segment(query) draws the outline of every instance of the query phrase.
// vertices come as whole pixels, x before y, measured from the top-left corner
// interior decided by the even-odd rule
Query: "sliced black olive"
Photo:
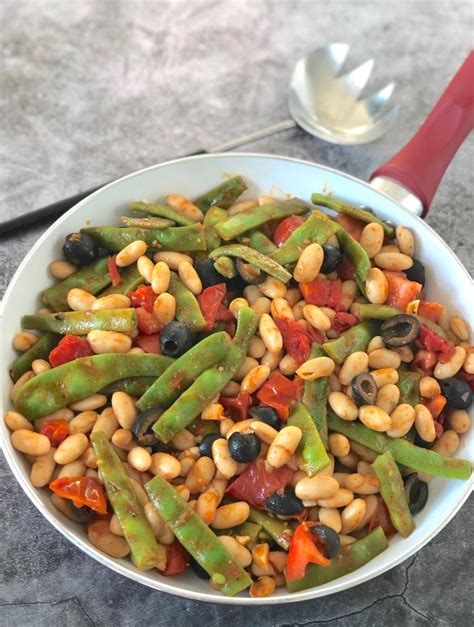
[[[91,522],[95,518],[96,514],[93,510],[86,506],[78,507],[71,501],[69,501],[69,506],[72,512],[77,519],[81,523],[87,523]]]
[[[247,463],[252,461],[259,456],[261,449],[261,441],[255,433],[249,433],[245,434],[236,432],[231,435],[228,441],[228,448],[230,456],[236,461],[240,463]]]
[[[277,411],[272,407],[263,405],[259,405],[254,407],[250,409],[249,414],[257,420],[261,421],[267,424],[277,430],[280,430],[281,424]]]
[[[182,322],[175,321],[168,324],[162,331],[160,335],[160,345],[162,353],[165,355],[173,357],[179,357],[191,348],[194,342],[195,337],[193,332],[189,326]]]
[[[201,565],[191,556],[189,557],[190,561],[190,566],[195,575],[201,579],[205,580],[209,580],[209,575]]]
[[[409,506],[410,512],[414,515],[420,512],[425,507],[428,497],[428,484],[420,479],[418,477],[416,473],[408,475],[405,479],[405,494]]]
[[[223,437],[218,433],[207,433],[202,439],[199,445],[200,456],[204,457],[206,456],[212,458],[212,446],[215,441]]]
[[[342,260],[342,254],[339,247],[329,244],[325,244],[322,246],[324,254],[324,258],[322,266],[320,271],[324,274],[328,274],[336,270],[336,269]]]
[[[132,432],[138,444],[145,447],[153,446],[161,442],[154,433],[151,428],[164,410],[160,407],[153,407],[139,414],[135,420],[132,428]]]
[[[335,558],[340,553],[340,541],[338,533],[328,526],[321,524],[317,524],[309,528],[311,532],[319,542],[323,544],[324,555],[329,559]]]
[[[66,259],[76,265],[80,265],[81,266],[90,264],[100,257],[100,253],[99,248],[93,239],[89,235],[80,233],[71,233],[66,238],[65,243],[63,246],[63,253]]]
[[[358,406],[365,405],[372,405],[375,403],[377,394],[377,388],[376,383],[372,375],[367,372],[363,372],[353,378],[351,383],[352,387],[352,397],[354,401]]]
[[[242,259],[236,258],[236,267],[239,274],[242,278],[247,284],[258,284],[264,281],[266,277],[266,274],[258,268],[252,264],[244,262]]]
[[[215,270],[212,259],[207,258],[197,260],[194,266],[201,280],[203,287],[204,288],[221,283],[225,282],[225,278],[219,273]]]
[[[447,406],[458,409],[467,409],[471,406],[473,397],[472,391],[467,381],[459,378],[452,377],[439,381],[442,394],[447,398]]]
[[[304,510],[304,506],[301,500],[296,496],[293,488],[289,486],[282,492],[278,491],[274,492],[267,500],[265,504],[266,508],[275,514],[283,516],[287,516],[299,514]]]
[[[418,282],[424,286],[425,284],[425,266],[419,260],[414,258],[412,267],[405,271],[406,275],[409,280]]]
[[[418,320],[413,316],[406,314],[398,314],[384,321],[381,327],[381,335],[385,345],[391,348],[396,348],[407,345],[412,342],[418,337],[420,330],[420,325]]]

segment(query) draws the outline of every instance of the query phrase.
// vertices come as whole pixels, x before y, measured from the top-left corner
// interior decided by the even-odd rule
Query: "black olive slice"
[[[164,410],[160,407],[153,407],[139,414],[135,420],[132,428],[132,432],[138,444],[145,447],[153,446],[161,442],[160,441],[151,429],[151,428]]]
[[[310,532],[315,536],[317,540],[323,544],[325,556],[329,559],[335,558],[340,552],[340,539],[338,533],[328,526],[321,524],[317,524],[310,527]]]
[[[425,507],[428,497],[429,492],[427,483],[418,478],[417,473],[409,474],[405,479],[405,494],[409,506],[410,512],[414,515],[420,512]]]
[[[365,405],[372,405],[375,403],[377,394],[377,388],[375,380],[369,372],[363,372],[353,378],[351,383],[352,389],[352,397],[354,401],[358,406]]]
[[[385,346],[392,348],[404,346],[412,342],[418,337],[420,330],[420,325],[418,320],[413,316],[406,314],[398,314],[386,320],[381,327],[381,333]]]

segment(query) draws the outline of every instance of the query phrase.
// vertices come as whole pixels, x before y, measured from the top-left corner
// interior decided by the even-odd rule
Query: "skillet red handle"
[[[423,205],[423,216],[425,216],[445,171],[450,163],[457,150],[474,126],[474,51],[471,52],[453,78],[424,123],[410,141],[392,158],[374,172],[370,178],[383,177],[397,181],[418,197]]]

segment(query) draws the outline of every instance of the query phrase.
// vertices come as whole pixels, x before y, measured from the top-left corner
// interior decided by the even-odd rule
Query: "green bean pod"
[[[206,325],[206,321],[203,315],[198,301],[193,293],[185,286],[174,272],[171,272],[171,277],[168,292],[173,295],[176,301],[176,316],[177,320],[186,323],[192,330],[196,332],[205,330]]]
[[[151,386],[157,378],[144,376],[145,377],[130,377],[119,380],[105,387],[101,392],[107,396],[112,394],[117,391],[122,391],[134,397],[141,397]]]
[[[212,250],[220,246],[221,243],[221,239],[215,228],[218,223],[225,221],[228,217],[227,211],[217,206],[214,206],[209,209],[205,215],[203,223],[205,231],[205,235],[207,247],[208,250]]]
[[[41,359],[47,360],[50,352],[56,346],[60,339],[59,335],[51,333],[44,333],[29,350],[23,353],[14,361],[10,367],[10,376],[14,383],[26,372],[31,369],[31,365],[34,360]]]
[[[86,312],[82,311],[62,312],[47,314],[24,315],[21,320],[23,328],[37,330],[48,331],[64,335],[86,335],[93,330],[102,330],[129,333],[136,329],[137,322],[136,309],[132,308],[122,309],[102,310]]]
[[[200,208],[205,214],[212,206],[217,206],[223,209],[229,209],[236,201],[239,197],[247,188],[247,186],[242,176],[236,176],[229,179],[220,185],[212,189],[194,200],[194,204]]]
[[[246,571],[236,562],[220,540],[192,509],[189,505],[163,477],[157,475],[145,485],[145,489],[156,510],[171,529],[178,540],[208,574],[213,582],[213,586],[227,596],[232,596],[249,587],[252,581]]]
[[[223,531],[217,534],[220,535],[229,535],[233,537],[245,536],[251,539],[244,545],[251,550],[258,541],[259,535],[262,529],[261,525],[248,521],[230,529],[221,530]]]
[[[253,249],[242,244],[229,244],[213,250],[209,254],[209,258],[216,259],[222,256],[237,257],[242,259],[247,262],[252,264],[267,274],[285,283],[291,279],[291,274],[282,266],[269,256],[264,255]]]
[[[142,202],[135,202],[130,205],[130,210],[136,212],[144,212],[167,220],[182,226],[192,225],[194,221],[183,214],[163,204],[154,204]],[[162,226],[157,228],[163,228]]]
[[[70,309],[67,303],[67,296],[70,290],[74,288],[82,289],[94,295],[99,293],[111,283],[111,279],[108,272],[108,257],[103,257],[93,263],[82,268],[68,277],[60,283],[50,288],[45,289],[42,293],[42,298],[44,303],[55,311],[65,311]]]
[[[403,537],[407,537],[412,533],[415,528],[415,523],[412,515],[405,495],[404,484],[398,467],[390,451],[388,449],[384,454],[378,456],[372,464],[374,471],[380,482],[380,494],[387,507],[392,523],[395,528]]]
[[[137,240],[144,240],[152,251],[172,251],[181,252],[206,251],[206,245],[203,226],[199,223],[194,223],[188,226],[174,227],[163,229],[154,229],[107,227],[91,227],[81,229],[81,233],[86,233],[91,237],[101,246],[112,252],[118,252],[131,243]]]
[[[338,225],[336,236],[343,251],[345,256],[352,262],[355,267],[355,274],[359,287],[363,287],[370,271],[372,267],[371,261],[363,247],[344,229]]]
[[[351,312],[359,318],[360,320],[373,319],[385,320],[394,316],[400,314],[400,310],[394,307],[384,305],[380,305],[368,303],[361,304],[359,303],[354,303],[351,308]]]
[[[312,381],[307,379],[304,384],[302,401],[309,413],[319,433],[321,439],[326,449],[328,448],[327,408],[327,401],[329,393],[329,377],[321,377]],[[324,350],[317,344],[313,344],[310,355],[310,359],[318,357],[326,356]]]
[[[301,430],[302,436],[297,452],[301,456],[306,474],[311,477],[328,465],[330,461],[314,421],[303,403],[299,402],[295,405],[288,419],[288,425],[295,426]]]
[[[414,407],[421,402],[419,390],[419,384],[421,377],[420,373],[412,372],[399,372],[399,379],[397,384],[400,394],[399,404],[408,404]]]
[[[166,548],[157,542],[152,529],[146,517],[140,502],[119,457],[103,432],[97,431],[90,435],[91,440],[101,478],[114,512],[118,519],[124,535],[130,547],[132,561],[135,566],[142,570],[148,570],[154,568],[164,569],[166,565]]]
[[[154,218],[146,217],[140,218],[136,217],[122,216],[120,221],[127,227],[134,227],[150,229],[162,229],[177,225],[173,220],[162,218]]]
[[[89,357],[83,357],[66,363],[41,373],[32,378],[21,388],[15,401],[16,409],[31,421],[54,412],[100,391],[107,386],[119,380],[129,377],[136,377],[147,376],[159,377],[166,368],[173,363],[173,359],[161,355],[149,354],[102,354]]]
[[[217,272],[227,279],[231,279],[236,277],[238,275],[235,263],[231,257],[226,256],[222,256],[217,258],[213,265]]]
[[[248,520],[261,526],[278,545],[287,551],[289,547],[292,535],[292,531],[287,522],[276,519],[264,512],[251,507]]]
[[[322,347],[328,356],[337,364],[342,364],[349,355],[357,351],[365,351],[371,339],[376,336],[379,332],[380,325],[375,321],[371,320],[367,320],[351,328],[336,339],[323,343]]]
[[[240,238],[240,242],[261,253],[269,256],[277,250],[277,247],[273,243],[265,234],[258,230],[254,230],[246,234]]]
[[[117,286],[110,285],[107,289],[100,293],[100,297],[112,294],[119,294],[127,296],[132,292],[136,290],[140,285],[144,283],[144,278],[139,273],[136,264],[130,266],[125,268],[120,272],[122,280]]]

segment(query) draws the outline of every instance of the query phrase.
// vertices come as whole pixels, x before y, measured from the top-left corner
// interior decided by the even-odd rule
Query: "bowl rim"
[[[330,582],[323,587],[315,587],[294,593],[286,593],[279,596],[263,598],[239,597],[226,597],[213,592],[203,592],[176,588],[176,586],[157,579],[151,580],[143,573],[133,568],[130,563],[109,557],[88,543],[86,536],[80,537],[64,525],[59,516],[44,510],[38,490],[31,485],[22,469],[18,466],[10,440],[1,442],[4,455],[14,476],[30,500],[45,518],[64,536],[86,554],[105,566],[118,573],[149,588],[191,600],[228,605],[270,605],[286,603],[295,603],[325,596],[346,590],[374,578],[395,567],[416,553],[445,527],[464,504],[473,489],[474,477],[464,482],[464,489],[459,499],[446,517],[444,517],[434,526],[429,534],[422,537],[415,545],[405,549],[400,549],[389,561],[385,561],[376,567],[368,567],[369,563],[353,572]],[[431,226],[413,214],[387,194],[372,187],[369,183],[335,168],[301,159],[265,153],[245,152],[226,152],[189,156],[166,161],[137,170],[110,182],[80,201],[52,223],[22,260],[11,279],[0,304],[0,319],[2,318],[17,279],[36,252],[50,236],[53,230],[97,196],[104,193],[117,184],[146,172],[188,161],[201,161],[224,158],[267,159],[273,161],[281,161],[309,166],[332,173],[356,183],[385,198],[397,206],[398,210],[415,218],[422,227],[430,232],[443,248],[447,249],[457,262],[458,268],[472,284],[472,280],[467,270],[454,252]],[[0,440],[5,439],[0,431]]]

